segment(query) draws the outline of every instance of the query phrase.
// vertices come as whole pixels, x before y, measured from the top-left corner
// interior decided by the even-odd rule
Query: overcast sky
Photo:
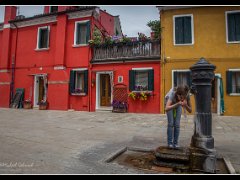
[[[159,19],[159,15],[158,10],[155,6],[100,6],[100,8],[104,10],[104,8],[108,12],[113,15],[119,15],[120,17],[121,24],[123,33],[128,36],[130,37],[135,36],[137,36],[137,33],[140,32],[144,33],[148,36],[150,36],[150,28],[145,24],[151,20],[157,20]],[[34,15],[43,13],[43,6],[19,6],[20,8],[20,14],[29,17]],[[4,12],[4,6],[0,6],[0,22],[4,22],[4,16],[3,18]]]

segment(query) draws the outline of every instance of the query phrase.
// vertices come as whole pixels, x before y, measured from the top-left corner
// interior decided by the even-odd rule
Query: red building
[[[92,6],[88,7],[64,6],[45,6],[43,14],[27,18],[20,16],[16,16],[16,7],[12,6],[6,6],[4,23],[0,25],[0,107],[9,107],[13,99],[17,88],[21,88],[25,89],[24,98],[32,101],[34,107],[38,107],[40,101],[47,101],[49,104],[48,109],[53,110],[67,110],[71,109],[81,111],[94,111],[100,109],[112,109],[111,104],[115,97],[114,92],[115,85],[120,83],[125,85],[127,93],[132,92],[151,92],[151,96],[147,100],[143,100],[127,98],[128,108],[128,112],[155,113],[160,113],[160,48],[159,43],[148,42],[144,43],[140,42],[133,43],[129,45],[114,45],[110,47],[98,46],[91,47],[88,42],[92,37],[95,28],[99,29],[103,37],[107,35],[122,35],[119,17],[113,16],[97,7]]]

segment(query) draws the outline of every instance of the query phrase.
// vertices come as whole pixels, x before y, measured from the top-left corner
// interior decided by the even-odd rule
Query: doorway
[[[46,101],[47,88],[46,75],[35,75],[34,82],[34,107],[38,107],[39,102],[44,101]]]
[[[112,108],[111,104],[112,100],[112,91],[113,77],[113,73],[111,72],[97,72],[96,75],[96,110],[111,110]]]
[[[220,96],[220,89],[221,81],[220,83],[221,78],[221,74],[215,74],[214,80],[212,82],[212,93],[211,98],[212,96],[211,103],[211,109],[212,113],[216,113],[216,114],[220,115],[220,110],[221,106],[220,101],[221,97]]]
[[[110,75],[108,74],[101,74],[100,77],[100,106],[107,106],[107,107],[111,106],[111,90],[110,79]]]

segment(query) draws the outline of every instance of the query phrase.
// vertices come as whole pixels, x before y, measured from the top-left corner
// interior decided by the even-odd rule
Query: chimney
[[[17,7],[15,6],[5,6],[5,13],[4,20],[4,24],[8,24],[8,21],[13,20],[16,18]]]
[[[50,6],[44,6],[44,14],[48,14],[50,11]]]

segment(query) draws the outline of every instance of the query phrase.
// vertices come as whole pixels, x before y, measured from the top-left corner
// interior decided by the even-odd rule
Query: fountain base
[[[191,152],[190,152],[189,148],[170,149],[166,147],[162,146],[154,150],[149,150],[138,148],[131,148],[129,147],[117,152],[117,153],[112,156],[105,161],[109,163],[113,162],[133,169],[137,169],[141,173],[152,173],[157,174],[155,173],[168,174],[176,174],[180,173],[187,174],[207,174],[212,172],[204,172],[196,168],[196,169],[191,168],[190,157]],[[216,157],[216,169],[215,174],[231,174],[228,167],[230,163],[226,164],[223,157]]]

